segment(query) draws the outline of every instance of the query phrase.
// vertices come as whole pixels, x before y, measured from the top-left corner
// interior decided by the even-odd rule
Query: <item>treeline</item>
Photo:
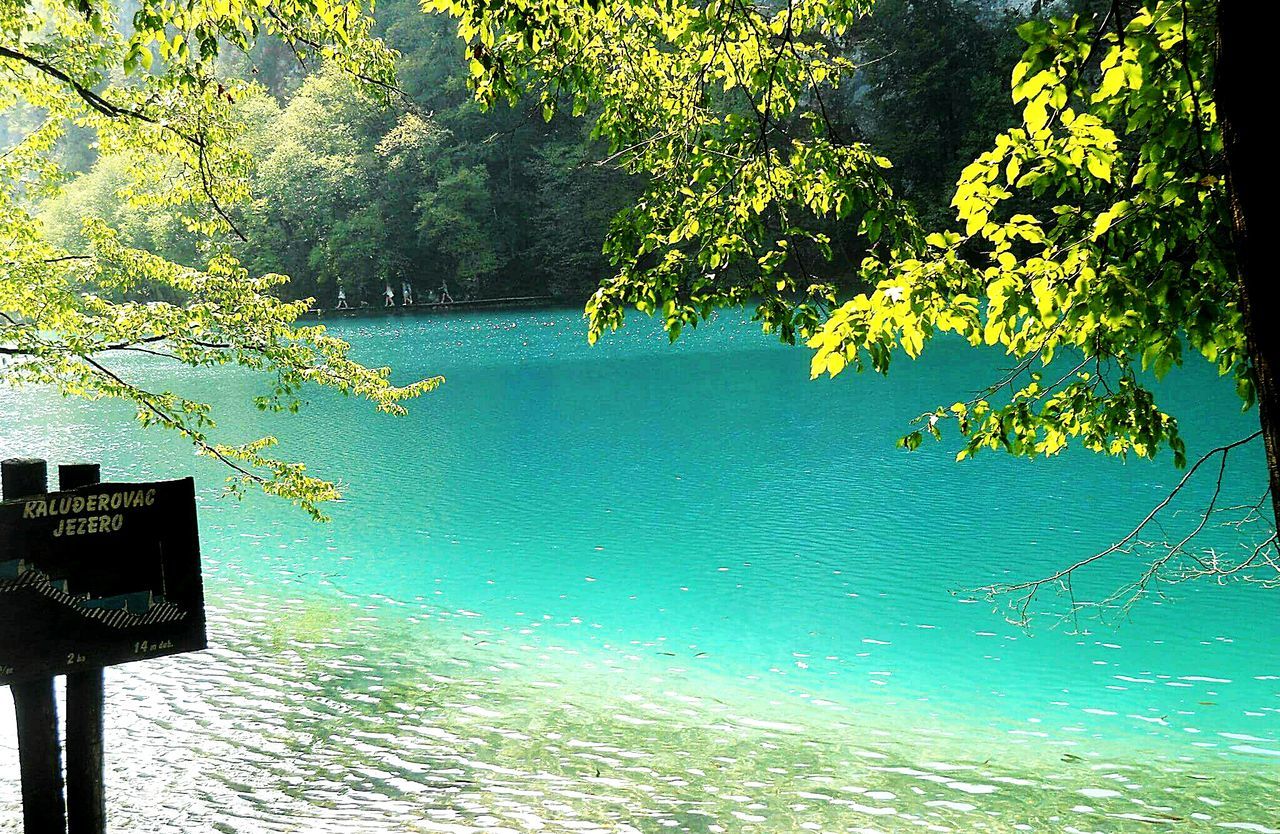
[[[339,73],[300,63],[284,46],[268,45],[238,59],[234,71],[263,85],[264,93],[243,103],[254,166],[251,203],[236,219],[248,239],[236,251],[250,271],[290,274],[287,292],[331,307],[341,286],[351,304],[380,304],[384,287],[411,284],[420,300],[446,283],[455,299],[548,294],[569,299],[583,299],[610,270],[600,250],[610,219],[638,193],[640,185],[607,160],[608,150],[590,139],[587,120],[558,116],[546,123],[536,102],[482,112],[467,89],[467,69],[449,19],[423,14],[416,0],[381,0],[376,9],[382,37],[401,53],[400,81],[407,99],[390,107],[373,104]],[[1012,29],[1025,13],[978,0],[879,0],[870,21],[844,47],[864,68],[831,104],[830,117],[854,139],[867,141],[895,162],[895,183],[931,221],[943,221],[952,184],[962,168],[1016,117],[1008,93],[1008,74],[1022,48]],[[189,264],[201,259],[179,221],[120,199],[127,168],[119,159],[99,158],[83,143],[67,149],[66,164],[83,171],[42,213],[50,232],[73,247],[84,216],[104,216],[134,245]],[[851,272],[861,253],[839,246],[834,271]]]

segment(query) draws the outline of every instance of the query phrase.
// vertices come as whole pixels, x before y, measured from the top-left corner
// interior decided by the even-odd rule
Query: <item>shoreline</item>
[[[553,307],[567,302],[554,296],[547,295],[477,299],[464,301],[425,303],[416,303],[408,306],[400,304],[389,307],[369,305],[345,308],[311,308],[301,318],[320,320],[331,318],[344,319],[423,314],[445,314],[455,311],[496,310]]]

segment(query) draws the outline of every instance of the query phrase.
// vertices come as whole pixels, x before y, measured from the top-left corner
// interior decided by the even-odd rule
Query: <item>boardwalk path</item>
[[[390,315],[401,315],[425,313],[444,313],[474,310],[483,310],[543,306],[555,303],[557,299],[551,296],[529,296],[504,298],[482,299],[449,303],[424,303],[407,306],[397,305],[393,307],[377,306],[371,305],[346,309],[327,308],[309,310],[304,317],[316,319],[345,318],[360,318]]]

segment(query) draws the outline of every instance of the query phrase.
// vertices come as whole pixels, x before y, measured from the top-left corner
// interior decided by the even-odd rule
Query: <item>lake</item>
[[[333,325],[365,363],[393,365],[398,381],[441,372],[449,381],[398,418],[375,414],[367,404],[314,390],[301,418],[259,414],[247,405],[264,384],[243,372],[171,368],[132,358],[116,362],[124,373],[218,403],[226,440],[278,434],[284,454],[344,483],[346,498],[321,526],[282,501],[220,498],[223,472],[171,436],[130,426],[128,408],[62,400],[43,391],[0,389],[0,455],[102,461],[105,479],[134,480],[197,474],[212,649],[108,670],[108,798],[113,832],[568,832],[1011,831],[1280,830],[1280,593],[1240,583],[1165,585],[1127,611],[1062,620],[1065,600],[1048,593],[1029,629],[1011,625],[999,608],[964,591],[991,582],[1033,577],[1105,547],[1128,531],[1182,476],[1167,459],[1123,462],[1079,450],[1036,462],[989,453],[957,465],[954,437],[908,454],[893,445],[916,414],[967,397],[1009,364],[1003,356],[943,341],[890,375],[808,380],[808,350],[779,346],[740,314],[723,314],[671,345],[643,316],[591,349],[576,309],[379,319]],[[1230,384],[1203,363],[1190,363],[1157,388],[1162,405],[1179,417],[1191,457],[1256,430],[1256,413],[1242,414]],[[0,832],[20,827],[12,703],[0,698]],[[1076,597],[1094,600],[1140,577],[1144,553],[1116,554],[1075,581]],[[1256,442],[1228,466],[1227,504],[1256,500],[1267,480]],[[1164,536],[1192,527],[1213,484],[1204,478],[1165,523]],[[1212,526],[1206,543],[1229,550],[1257,541],[1260,531]]]

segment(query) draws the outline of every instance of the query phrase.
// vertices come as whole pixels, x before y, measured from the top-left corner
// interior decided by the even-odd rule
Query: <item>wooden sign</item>
[[[107,483],[0,502],[0,685],[205,648],[207,644],[193,481],[189,479],[150,483]]]

